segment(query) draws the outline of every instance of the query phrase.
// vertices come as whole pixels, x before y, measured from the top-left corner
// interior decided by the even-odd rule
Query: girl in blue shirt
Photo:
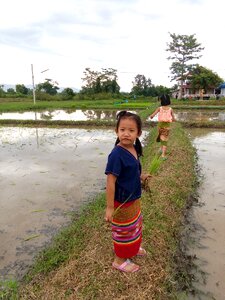
[[[136,272],[140,267],[129,259],[137,255],[142,256],[147,252],[141,247],[142,237],[142,217],[140,204],[141,190],[141,180],[145,180],[150,175],[146,174],[141,175],[141,167],[139,158],[142,154],[142,146],[139,139],[142,132],[142,124],[139,116],[130,112],[125,111],[121,111],[117,116],[116,132],[117,138],[114,148],[109,155],[105,173],[107,176],[107,181],[106,192],[107,204],[105,216],[105,220],[112,223],[112,234],[114,246],[115,257],[112,265],[114,268],[124,272]]]

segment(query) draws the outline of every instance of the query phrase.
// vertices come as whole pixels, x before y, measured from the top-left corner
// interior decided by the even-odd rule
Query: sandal
[[[140,247],[138,252],[136,256],[145,256],[147,254],[146,250],[141,247]]]
[[[128,273],[133,273],[139,270],[140,267],[132,262],[130,261],[132,260],[127,259],[125,262],[120,265],[119,265],[114,262],[112,263],[112,267],[120,271]]]
[[[162,154],[162,149],[159,149],[158,152],[158,154]]]
[[[161,155],[161,160],[165,161],[165,160],[169,159],[166,157],[162,157]]]

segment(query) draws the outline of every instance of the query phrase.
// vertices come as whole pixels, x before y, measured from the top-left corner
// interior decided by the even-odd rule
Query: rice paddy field
[[[192,139],[190,127],[224,127],[224,118],[217,115],[218,120],[209,120],[179,121],[173,124],[168,147],[169,151],[168,159],[162,162],[159,158],[158,145],[155,141],[157,134],[156,122],[148,123],[147,118],[158,104],[149,102],[120,105],[115,110],[127,109],[136,111],[143,117],[145,135],[143,135],[144,155],[142,165],[145,172],[150,172],[152,176],[143,188],[142,207],[144,218],[143,244],[148,256],[134,259],[141,267],[139,272],[134,274],[124,274],[112,269],[111,265],[113,257],[110,227],[104,222],[105,194],[104,166],[109,152],[114,142],[113,130],[114,120],[92,120],[91,125],[87,123],[66,123],[55,120],[55,124],[49,123],[31,123],[16,119],[1,119],[1,155],[1,164],[6,167],[0,170],[8,170],[8,178],[1,172],[1,178],[5,178],[1,190],[5,193],[2,199],[12,199],[7,205],[13,209],[20,207],[22,214],[18,220],[18,224],[26,220],[27,215],[31,215],[44,227],[39,230],[32,221],[33,229],[25,223],[23,233],[18,238],[11,236],[11,249],[19,242],[17,260],[24,251],[28,256],[21,273],[17,270],[22,276],[15,276],[18,264],[8,264],[8,272],[2,273],[12,276],[2,276],[0,292],[0,299],[121,299],[193,299],[203,292],[208,297],[204,286],[196,284],[194,270],[202,268],[194,261],[195,250],[190,250],[188,242],[193,223],[190,217],[191,210],[199,201],[198,193],[201,175],[198,165],[199,157],[197,140]],[[7,228],[4,224],[1,236],[3,245],[7,235]],[[217,109],[214,104],[205,101],[204,105],[213,106],[214,113],[221,110],[222,105]],[[207,136],[208,128],[204,134],[201,128],[196,137]],[[75,198],[80,194],[83,201],[76,205]],[[29,183],[28,178],[35,174],[37,178]],[[34,247],[41,239],[43,248]],[[9,221],[12,227],[17,225],[13,219]],[[20,195],[16,190],[16,186],[21,186]],[[209,153],[206,146],[200,151]],[[11,112],[17,112],[16,103]],[[53,227],[45,226],[49,220]],[[175,112],[179,109],[175,102]],[[9,112],[9,107],[1,112]],[[18,164],[22,159],[24,166]],[[224,129],[215,129],[222,133]],[[16,140],[16,131],[20,138]],[[188,107],[188,112],[195,109]],[[78,131],[87,133],[79,135]],[[62,200],[66,200],[63,208]],[[46,242],[46,237],[51,241]]]

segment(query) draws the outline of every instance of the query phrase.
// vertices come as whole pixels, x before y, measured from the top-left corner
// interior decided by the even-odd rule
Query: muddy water
[[[64,120],[75,121],[98,120],[115,120],[117,110],[57,110],[52,111],[31,112],[12,112],[0,113],[0,119],[5,119],[28,120]],[[195,111],[191,110],[180,110],[182,111],[176,110],[174,111],[176,120],[181,121],[225,121],[225,111],[215,110],[214,111],[210,109],[211,110],[199,110]],[[148,121],[157,121],[158,119],[156,115],[152,120],[148,117]]]
[[[0,119],[4,119],[25,120],[59,120],[76,121],[99,120],[115,120],[116,118],[117,110],[57,110],[49,111],[45,110],[47,111],[36,112],[32,111],[26,112],[12,112],[0,113]]]
[[[94,196],[105,189],[105,177],[104,173],[107,157],[114,145],[116,136],[114,130],[104,130],[33,128],[24,128],[0,127],[0,279],[13,278],[21,278],[26,272],[37,254],[63,226],[67,225],[71,220],[70,216],[72,211],[78,211],[82,205],[92,200]],[[147,132],[143,132],[142,138],[146,136]]]
[[[174,111],[176,119],[176,120],[181,121],[224,121],[225,119],[225,112],[220,110],[214,111],[210,109],[211,110],[188,110],[190,111],[180,110],[182,111],[176,110]]]
[[[186,121],[193,121],[197,122],[202,121],[209,121],[207,122],[214,121],[224,121],[225,119],[225,113],[224,111],[216,110],[205,110],[201,109],[195,110],[182,110],[174,109],[174,112],[176,120],[181,122]],[[149,118],[146,120],[151,121],[156,121],[158,120],[158,116],[156,115],[152,120]]]
[[[187,299],[208,299],[225,300],[225,211],[225,164],[225,131],[220,131],[200,129],[190,131],[194,146],[196,147],[199,160],[199,164],[203,178],[199,190],[199,206],[194,207],[193,212],[193,222],[196,229],[192,235],[193,244],[190,249],[190,253],[196,256],[196,263],[199,268],[194,285],[200,292],[194,297],[191,296]]]
[[[97,193],[104,189],[105,181],[104,169],[107,155],[112,148],[115,138],[114,130],[54,129],[42,128],[38,129],[32,128],[0,128],[0,279],[11,276],[19,277],[23,275],[37,253],[52,237],[62,225],[66,225],[70,220],[69,212],[76,210],[84,203],[90,200]]]

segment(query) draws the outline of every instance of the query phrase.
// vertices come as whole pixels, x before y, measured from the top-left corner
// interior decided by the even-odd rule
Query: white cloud
[[[81,78],[86,67],[96,70],[113,67],[118,70],[119,84],[122,90],[130,91],[134,77],[138,74],[143,74],[155,84],[160,84],[168,86],[172,85],[169,80],[170,73],[169,69],[170,63],[167,59],[168,54],[165,50],[169,41],[169,32],[179,34],[196,34],[197,41],[201,43],[205,49],[202,57],[198,62],[218,73],[221,77],[225,78],[225,67],[223,63],[223,55],[225,46],[223,42],[223,32],[224,4],[223,0],[176,0],[166,1],[160,0],[156,1],[150,0],[67,0],[41,0],[37,1],[23,0],[9,0],[3,2],[1,6],[0,33],[0,84],[15,84],[20,83],[31,84],[31,62],[34,66],[35,78],[36,83],[43,81],[45,75],[59,82],[60,86],[68,86],[80,88],[82,84]],[[49,68],[48,72],[41,74],[42,70]]]

